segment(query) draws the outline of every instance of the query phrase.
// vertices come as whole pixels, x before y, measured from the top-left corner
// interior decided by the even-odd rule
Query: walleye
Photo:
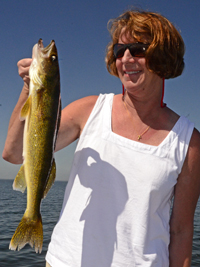
[[[43,237],[43,233],[42,220],[40,212],[40,207],[41,201],[47,194],[55,179],[56,171],[55,161],[53,156],[60,119],[61,110],[60,89],[60,80],[57,50],[53,39],[48,46],[44,48],[42,38],[33,46],[32,61],[29,72],[30,79],[29,92],[29,96],[21,111],[21,120],[25,120],[23,143],[23,163],[13,183],[13,189],[24,192],[27,187],[27,206],[24,214],[11,240],[9,248],[12,250],[21,249],[28,243],[35,248],[36,253],[42,251]]]

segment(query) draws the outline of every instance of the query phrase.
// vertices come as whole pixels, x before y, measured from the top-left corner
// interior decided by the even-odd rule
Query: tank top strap
[[[111,118],[112,104],[114,95],[115,94],[112,93],[108,94],[100,94],[89,117],[82,132],[81,137],[82,138],[87,135],[95,134],[96,133],[100,136],[103,132],[111,130]]]
[[[181,116],[169,134],[168,139],[168,144],[166,141],[163,145],[168,152],[168,157],[175,160],[176,163],[178,167],[178,172],[180,173],[187,154],[188,149],[191,138],[194,128],[194,123],[190,122],[186,117],[182,116]]]

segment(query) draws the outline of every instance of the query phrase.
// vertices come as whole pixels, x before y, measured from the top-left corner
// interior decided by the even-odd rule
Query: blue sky
[[[185,61],[186,65],[184,72],[180,77],[166,81],[166,91],[164,100],[170,108],[179,114],[186,116],[195,123],[196,128],[200,130],[200,109],[199,105],[200,97],[200,76],[199,71],[200,49],[200,0],[140,0],[134,1],[122,0],[76,0],[72,1],[66,0],[17,0],[2,0],[0,12],[0,34],[1,38],[0,45],[1,56],[0,67],[0,93],[0,149],[2,154],[10,116],[19,96],[23,83],[17,72],[17,61],[25,57],[31,57],[33,45],[42,37],[45,47],[53,38],[56,42],[59,58],[61,81],[61,94],[63,107],[75,100],[88,95],[113,92],[117,94],[121,92],[121,85],[118,79],[108,74],[104,61],[106,44],[111,40],[107,28],[107,21],[118,16],[124,11],[134,7],[161,13],[169,19],[180,30],[186,45]],[[67,180],[75,144],[72,145],[56,154],[57,172],[57,180]],[[0,158],[0,179],[14,179],[19,169],[20,165],[13,165]]]

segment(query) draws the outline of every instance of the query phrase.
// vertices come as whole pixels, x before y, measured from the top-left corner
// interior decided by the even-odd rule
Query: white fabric
[[[144,144],[127,139],[112,132],[111,125],[111,114],[113,98],[113,94],[100,95],[80,137],[76,150],[69,180],[66,190],[60,218],[53,232],[46,259],[52,267],[132,267],[136,266],[149,267],[168,267],[169,223],[171,199],[173,194],[173,190],[184,161],[194,126],[185,117],[180,117],[172,130],[159,146],[153,146]]]

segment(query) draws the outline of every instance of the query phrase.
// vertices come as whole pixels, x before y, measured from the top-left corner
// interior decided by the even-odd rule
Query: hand
[[[25,86],[26,86],[28,89],[30,80],[29,75],[29,70],[32,60],[32,58],[26,58],[24,59],[23,59],[19,61],[18,62],[17,64],[18,68],[18,72],[20,76],[24,81]]]

